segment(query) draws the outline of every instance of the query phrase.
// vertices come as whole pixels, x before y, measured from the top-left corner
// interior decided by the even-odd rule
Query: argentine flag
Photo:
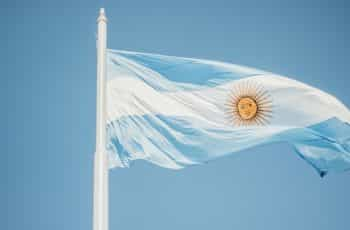
[[[165,168],[178,169],[191,165],[201,164],[223,156],[237,154],[242,150],[263,144],[279,142],[288,142],[294,147],[297,154],[315,168],[321,176],[332,171],[343,171],[350,168],[350,112],[341,102],[334,97],[320,90],[295,80],[264,71],[237,65],[214,61],[114,50],[107,50],[107,94],[106,98],[107,122],[107,147],[110,167],[128,167],[132,161],[142,159]]]

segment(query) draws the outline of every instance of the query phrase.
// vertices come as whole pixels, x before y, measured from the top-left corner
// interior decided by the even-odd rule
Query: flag
[[[236,154],[243,150],[259,145],[280,142],[286,142],[291,144],[299,156],[315,168],[321,176],[333,171],[343,171],[350,168],[350,112],[341,102],[331,95],[301,82],[268,72],[242,66],[215,61],[114,50],[107,50],[107,93],[106,98],[107,128],[107,148],[110,167],[128,167],[132,161],[142,159],[165,168],[178,169],[191,165],[201,164],[223,156]]]

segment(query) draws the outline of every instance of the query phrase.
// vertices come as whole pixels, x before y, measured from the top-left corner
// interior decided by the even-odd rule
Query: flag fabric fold
[[[128,167],[132,161],[140,159],[171,169],[179,169],[190,165],[201,164],[221,156],[237,154],[239,151],[263,144],[279,142],[286,142],[291,144],[299,155],[315,168],[321,176],[333,171],[343,171],[350,168],[350,112],[341,102],[334,97],[320,90],[295,80],[267,72],[247,67],[214,61],[114,50],[107,50],[107,95],[106,99],[107,121],[107,145],[110,167]]]

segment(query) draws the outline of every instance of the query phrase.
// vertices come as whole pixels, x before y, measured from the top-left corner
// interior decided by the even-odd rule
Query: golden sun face
[[[260,125],[264,125],[268,124],[270,119],[272,116],[272,101],[271,97],[265,89],[261,86],[251,82],[247,81],[243,81],[236,84],[233,88],[228,101],[226,110],[227,116],[229,120],[233,125],[237,126]]]
[[[258,108],[257,104],[253,98],[246,96],[248,97],[244,97],[240,98],[237,104],[237,107],[238,113],[242,119],[247,120],[254,118],[256,116],[258,109]]]

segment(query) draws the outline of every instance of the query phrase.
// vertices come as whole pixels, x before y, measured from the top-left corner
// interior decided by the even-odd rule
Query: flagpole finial
[[[105,13],[105,9],[104,8],[100,8],[99,12],[99,16],[97,20],[97,22],[98,22],[102,21],[107,22],[107,19]]]

